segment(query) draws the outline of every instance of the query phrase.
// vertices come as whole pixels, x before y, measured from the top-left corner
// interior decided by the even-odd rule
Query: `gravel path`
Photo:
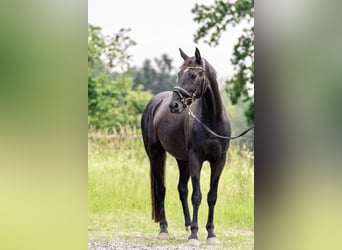
[[[205,240],[201,246],[197,247],[191,247],[188,245],[183,236],[179,236],[173,237],[169,240],[165,241],[163,240],[159,240],[154,236],[150,236],[139,233],[138,234],[130,235],[124,234],[120,235],[116,234],[109,237],[104,237],[100,235],[94,237],[90,235],[88,245],[88,250],[124,250],[128,249],[151,250],[174,250],[179,249],[190,250],[194,249],[199,250],[208,249],[212,250],[227,249],[223,245],[211,246],[205,244]],[[245,235],[254,235],[254,233],[249,231],[236,233],[241,236]],[[240,246],[237,248],[227,248],[230,249],[253,249],[247,246],[244,247]],[[232,233],[229,234],[232,235]]]
[[[137,243],[135,243],[131,241],[116,240],[107,243],[99,242],[88,243],[88,249],[91,250],[120,250],[133,249],[146,250],[150,250],[154,249],[155,250],[162,250],[189,249],[194,249],[186,245],[162,246],[148,246]],[[209,249],[209,248],[199,246],[201,247],[196,247],[195,249]]]
[[[153,249],[158,250],[168,250],[183,249],[187,250],[194,249],[213,249],[205,245],[198,247],[191,247],[187,245],[187,242],[175,244],[175,242],[162,241],[158,240],[147,240],[141,237],[136,238],[127,240],[128,239],[111,239],[107,242],[103,241],[93,241],[88,243],[88,250],[123,250],[130,249],[149,250]]]

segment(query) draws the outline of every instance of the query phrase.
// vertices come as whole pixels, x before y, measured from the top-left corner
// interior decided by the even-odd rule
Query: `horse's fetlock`
[[[198,231],[198,225],[196,224],[192,224],[190,228],[191,230],[191,232],[197,233]]]
[[[161,232],[167,232],[167,230],[168,224],[166,220],[162,220],[161,222],[160,220],[160,226]]]
[[[206,226],[207,231],[215,230],[214,229],[214,224],[212,223],[208,223]]]

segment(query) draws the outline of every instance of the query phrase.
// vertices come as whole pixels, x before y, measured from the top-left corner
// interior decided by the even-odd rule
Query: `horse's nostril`
[[[179,104],[176,102],[171,102],[169,106],[170,108],[175,109],[173,108],[178,108]]]

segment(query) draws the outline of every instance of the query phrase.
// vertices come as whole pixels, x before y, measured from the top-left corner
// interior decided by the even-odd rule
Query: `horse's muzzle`
[[[184,111],[184,108],[182,103],[178,101],[171,101],[169,105],[170,112],[173,113],[180,113]]]

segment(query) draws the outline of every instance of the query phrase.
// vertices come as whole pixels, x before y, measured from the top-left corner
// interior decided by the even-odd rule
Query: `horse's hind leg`
[[[190,232],[191,221],[188,204],[188,183],[190,176],[188,165],[188,163],[184,161],[177,160],[180,173],[178,186],[179,196],[182,204],[185,222],[185,226],[186,230]]]
[[[165,195],[165,162],[166,156],[165,152],[161,147],[159,151],[154,147],[153,154],[149,154],[150,159],[151,173],[151,186],[152,208],[152,217],[155,221],[160,223],[160,232],[158,237],[161,239],[168,239],[168,235],[167,226],[168,226],[166,218],[164,205]]]
[[[217,192],[219,180],[220,177],[225,164],[226,158],[225,156],[216,162],[210,162],[211,171],[210,184],[210,189],[207,196],[207,202],[209,207],[208,216],[208,220],[206,226],[206,228],[208,232],[207,243],[210,244],[218,244],[219,242],[214,232],[214,222],[213,224],[214,216],[214,208],[216,203],[217,197]]]

